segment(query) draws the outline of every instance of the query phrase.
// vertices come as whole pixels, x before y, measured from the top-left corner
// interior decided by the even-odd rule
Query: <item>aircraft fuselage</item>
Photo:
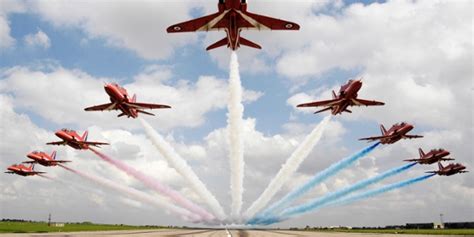
[[[108,84],[104,86],[104,89],[109,96],[111,102],[116,104],[117,108],[125,115],[129,117],[137,118],[138,114],[137,109],[131,107],[126,104],[126,103],[131,102],[133,102],[125,88],[119,87],[118,85]]]

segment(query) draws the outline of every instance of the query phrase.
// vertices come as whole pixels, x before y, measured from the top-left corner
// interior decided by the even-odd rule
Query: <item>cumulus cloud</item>
[[[32,11],[38,14],[45,20],[60,28],[76,28],[81,29],[86,33],[88,38],[95,38],[104,39],[110,46],[115,47],[128,49],[134,52],[141,57],[148,59],[164,59],[171,55],[176,47],[195,42],[197,38],[195,34],[180,34],[172,36],[166,33],[166,28],[171,25],[189,18],[190,10],[196,7],[198,3],[185,1],[169,2],[165,5],[159,1],[142,1],[138,2],[122,1],[113,3],[100,1],[81,1],[75,2],[53,1],[30,1],[29,6]]]
[[[49,39],[48,35],[41,30],[37,30],[39,31],[35,34],[29,34],[24,37],[24,40],[27,45],[33,47],[37,46],[46,49],[50,47],[51,45],[50,39]]]
[[[428,150],[437,147],[447,148],[457,160],[473,168],[471,144],[473,134],[472,115],[472,31],[468,1],[425,1],[391,1],[366,5],[356,4],[344,7],[341,1],[304,1],[293,4],[284,3],[286,7],[269,7],[263,2],[252,3],[250,11],[294,21],[303,25],[300,32],[245,32],[244,36],[264,46],[262,51],[239,50],[243,70],[251,70],[255,73],[268,73],[275,68],[271,65],[276,61],[276,71],[296,83],[306,82],[310,78],[325,79],[320,76],[334,69],[358,70],[365,80],[359,97],[386,101],[386,107],[357,108],[352,115],[338,117],[331,122],[322,140],[291,180],[275,198],[280,197],[316,173],[366,145],[353,140],[366,125],[355,120],[364,119],[390,124],[402,120],[413,122],[426,138],[382,147],[350,168],[323,183],[299,202],[319,196],[402,164],[402,159],[416,157],[418,147]],[[55,67],[46,70],[23,67],[12,67],[1,71],[0,92],[1,117],[0,135],[4,138],[0,144],[2,166],[19,161],[29,150],[44,148],[44,142],[55,140],[51,131],[44,129],[41,120],[32,122],[28,115],[38,115],[54,125],[75,126],[81,131],[90,129],[90,138],[110,141],[112,146],[104,147],[104,152],[124,161],[171,185],[195,200],[198,198],[184,183],[177,173],[166,164],[146,138],[129,119],[112,119],[113,113],[85,113],[81,108],[108,101],[101,86],[114,78],[99,78],[81,71]],[[33,8],[42,18],[58,27],[80,27],[92,38],[104,38],[110,45],[132,50],[142,57],[155,59],[170,56],[175,48],[196,42],[195,34],[167,35],[158,31],[173,23],[190,19],[189,10],[197,5],[180,2],[171,11],[157,3],[124,4],[92,3],[88,8],[56,2],[31,2]],[[472,219],[474,185],[469,174],[444,178],[436,177],[416,186],[348,206],[322,210],[306,217],[286,222],[282,226],[299,225],[380,225],[426,221],[442,212],[451,221]],[[47,181],[8,176],[0,182],[3,212],[12,217],[44,219],[44,213],[22,209],[18,203],[45,206],[38,197],[54,197],[57,202],[45,203],[67,220],[93,216],[97,221],[143,223],[147,221],[175,224],[180,223],[148,209],[118,208],[125,203],[138,207],[137,203],[118,198],[114,194],[100,191],[79,192],[74,188],[59,187],[55,191]],[[225,108],[227,85],[225,81],[211,76],[202,76],[191,82],[175,78],[171,66],[154,65],[145,69],[124,86],[140,100],[173,105],[173,110],[157,110],[158,117],[148,120],[163,133],[179,127],[197,128],[204,123],[209,112]],[[315,125],[293,121],[284,125],[281,133],[266,134],[256,129],[258,119],[246,118],[244,126],[245,156],[246,163],[244,209],[257,198],[287,158]],[[215,127],[203,140],[190,142],[176,141],[170,132],[166,138],[182,156],[186,158],[209,188],[226,207],[230,205],[228,163],[225,127]],[[74,159],[74,167],[100,174],[139,189],[146,190],[141,184],[103,163],[92,155],[61,147],[57,149],[62,157]],[[296,89],[287,102],[291,106],[311,100],[331,98],[330,89],[338,89],[339,82],[328,82],[324,87]],[[402,176],[391,178],[387,183],[417,176],[436,167],[419,165]],[[91,187],[61,170],[47,169],[52,175]],[[210,55],[227,69],[227,52],[223,49]],[[262,92],[245,91],[246,103],[257,100]],[[205,35],[203,45],[222,37],[219,33]],[[206,2],[202,10],[207,13],[215,10],[215,3]],[[71,204],[79,207],[73,214],[69,211]],[[141,216],[132,220],[120,216]],[[389,213],[389,218],[380,214],[380,210]]]
[[[14,13],[20,13],[25,11],[26,7],[22,1],[6,0],[2,0],[1,4],[0,13],[0,48],[7,48],[13,46],[15,42],[15,40],[10,34],[11,29],[10,28],[10,23],[8,19],[9,14]]]
[[[469,80],[472,76],[472,43],[469,39],[473,28],[464,19],[469,18],[469,1],[450,2],[446,1],[391,1],[382,4],[376,3],[368,5],[354,4],[343,9],[339,15],[331,16],[322,14],[309,17],[307,27],[318,33],[317,37],[308,38],[306,45],[283,55],[278,62],[278,71],[292,80],[298,80],[312,76],[320,79],[319,75],[335,68],[346,69],[362,68],[360,75],[363,79],[364,85],[359,94],[361,98],[375,99],[387,102],[385,106],[378,108],[356,109],[350,119],[368,118],[390,123],[402,120],[407,120],[432,126],[450,127],[460,125],[465,126],[471,123],[463,108],[472,106]],[[304,100],[330,98],[330,90],[326,88],[319,88],[310,92],[297,92],[287,102],[292,105]],[[287,67],[290,62],[293,67]]]
[[[3,71],[1,76],[0,89],[1,93],[13,93],[15,106],[28,109],[48,120],[57,124],[64,125],[76,124],[83,126],[97,125],[108,128],[112,127],[137,128],[140,124],[125,118],[115,119],[112,123],[109,118],[117,116],[115,112],[86,112],[82,110],[87,107],[108,102],[108,97],[103,88],[104,82],[113,82],[113,78],[97,78],[78,70],[70,70],[58,67],[48,72],[34,70],[24,67],[14,67]],[[202,76],[194,83],[183,80],[172,81],[173,76],[171,69],[164,67],[149,67],[142,73],[136,76],[133,82],[123,85],[132,94],[136,93],[138,101],[158,103],[171,105],[173,109],[152,111],[158,115],[157,119],[148,118],[151,123],[161,130],[167,130],[178,127],[195,127],[205,123],[205,115],[209,112],[225,108],[227,95],[227,84],[225,80],[216,78],[212,76]],[[246,90],[244,94],[244,102],[250,102],[257,100],[263,93],[259,92]],[[39,90],[49,93],[38,93]]]

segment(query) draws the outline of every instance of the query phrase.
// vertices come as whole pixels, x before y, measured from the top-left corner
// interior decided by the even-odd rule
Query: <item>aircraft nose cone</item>
[[[358,87],[359,89],[362,85],[362,81],[360,80],[358,80],[354,82],[354,85]]]
[[[110,92],[112,91],[112,85],[108,84],[104,85],[104,90],[109,93]]]

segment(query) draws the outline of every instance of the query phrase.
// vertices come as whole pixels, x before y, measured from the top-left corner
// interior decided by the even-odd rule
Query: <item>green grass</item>
[[[91,231],[101,231],[124,230],[134,230],[153,229],[157,229],[161,227],[136,226],[120,225],[90,224],[92,223],[75,223],[67,224],[63,227],[58,227],[48,226],[46,222],[18,222],[2,221],[0,224],[0,233],[36,233],[59,232],[68,232]]]
[[[334,230],[313,230],[316,231],[341,232],[362,233],[375,233],[396,234],[414,234],[437,235],[474,235],[474,229],[336,229]]]

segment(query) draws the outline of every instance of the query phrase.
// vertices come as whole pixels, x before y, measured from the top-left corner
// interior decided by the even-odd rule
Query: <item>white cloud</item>
[[[11,29],[10,28],[10,23],[8,19],[8,15],[12,13],[18,13],[26,11],[23,1],[7,0],[2,0],[1,2],[0,15],[0,48],[8,48],[14,45],[15,44],[15,40],[10,34]]]
[[[469,145],[473,135],[472,116],[472,48],[469,6],[464,7],[462,1],[392,1],[367,5],[357,4],[341,9],[341,1],[333,7],[316,0],[280,7],[268,7],[262,2],[251,5],[250,11],[295,21],[302,25],[301,32],[245,32],[244,36],[264,46],[263,54],[247,50],[238,51],[244,68],[265,73],[273,68],[267,63],[277,59],[277,71],[296,82],[317,76],[334,68],[359,69],[364,77],[364,84],[359,97],[386,101],[386,107],[354,109],[354,114],[341,116],[331,122],[324,137],[282,192],[280,196],[312,175],[366,145],[347,140],[353,138],[358,123],[350,120],[365,118],[387,123],[407,120],[423,127],[425,138],[382,147],[363,160],[321,185],[304,199],[307,200],[402,164],[401,160],[415,156],[419,146],[427,150],[441,146],[451,151],[454,157],[471,169],[473,152]],[[1,122],[0,126],[2,166],[20,161],[30,149],[46,149],[43,143],[55,139],[50,131],[40,128],[42,120],[34,124],[23,111],[36,114],[53,123],[90,131],[90,139],[111,141],[112,146],[104,147],[103,151],[176,188],[190,197],[197,198],[172,168],[168,166],[142,134],[135,131],[138,125],[129,119],[115,119],[115,113],[85,113],[81,108],[108,101],[101,85],[112,78],[99,78],[80,71],[54,67],[47,70],[15,67],[3,70],[0,83]],[[196,41],[194,34],[168,35],[162,32],[167,25],[191,18],[187,12],[194,4],[163,8],[161,4],[143,3],[132,6],[125,4],[91,3],[87,6],[45,1],[32,3],[43,18],[59,27],[80,27],[92,38],[104,38],[112,45],[131,49],[146,58],[163,58],[169,56],[174,48]],[[425,221],[443,211],[450,220],[472,219],[474,185],[469,173],[445,178],[436,177],[416,186],[345,207],[328,209],[282,224],[287,225],[378,225]],[[44,219],[43,212],[21,208],[17,204],[46,205],[38,197],[49,199],[53,195],[55,202],[45,203],[66,220],[90,218],[94,221],[141,223],[148,221],[175,224],[180,222],[149,209],[121,208],[123,203],[137,204],[117,197],[115,193],[100,192],[99,199],[93,185],[86,183],[81,191],[73,187],[57,187],[46,181],[9,176],[0,181],[3,212],[10,217]],[[204,123],[208,112],[226,108],[227,86],[226,81],[203,75],[193,82],[175,79],[172,67],[152,65],[134,77],[125,87],[142,101],[171,104],[174,109],[156,111],[158,116],[147,120],[163,131],[179,127],[198,127]],[[281,134],[266,135],[256,129],[257,119],[249,118],[245,122],[245,158],[246,166],[244,208],[257,198],[287,158],[313,126],[295,122],[285,124]],[[169,133],[167,139],[192,166],[203,181],[225,206],[229,207],[229,170],[225,128],[214,128],[203,141],[189,144],[177,141]],[[148,191],[139,183],[97,159],[91,154],[60,147],[58,151],[62,158],[73,159],[75,168],[99,174],[133,187]],[[329,88],[337,88],[337,82],[330,85],[298,92],[286,102],[292,106],[309,100],[331,98]],[[387,182],[414,177],[435,167],[417,166],[412,170]],[[84,184],[80,179],[63,171],[47,168],[51,174],[76,184]],[[245,91],[247,102],[258,100],[260,92]],[[205,4],[205,12],[215,11],[215,2]],[[217,60],[224,59],[221,51],[211,55]],[[315,12],[321,10],[319,3],[333,16]],[[205,44],[213,37],[220,38],[216,34],[205,37]],[[380,209],[389,214],[390,219],[380,215]],[[69,212],[71,204],[76,207],[76,213]],[[94,200],[104,204],[90,207]],[[223,61],[222,66],[227,69],[228,63]],[[141,216],[130,221],[129,216]],[[345,121],[353,125],[346,128]],[[346,213],[355,213],[353,218]]]
[[[50,47],[51,45],[50,39],[49,39],[48,35],[41,30],[37,30],[39,31],[35,34],[29,34],[24,37],[24,40],[27,45],[33,47],[37,46],[46,49]]]
[[[314,37],[306,37],[306,43],[301,47],[297,47],[282,56],[279,60],[277,66],[279,72],[295,81],[312,77],[319,79],[321,74],[336,68],[351,70],[360,69],[364,84],[359,94],[361,98],[380,100],[386,102],[386,106],[369,108],[354,108],[354,114],[342,118],[354,120],[362,118],[375,119],[384,123],[393,123],[404,120],[422,125],[449,127],[465,127],[471,124],[470,116],[466,116],[466,108],[472,108],[472,91],[470,82],[472,78],[472,50],[473,44],[471,40],[472,28],[469,22],[465,20],[470,17],[469,1],[389,1],[385,3],[376,3],[368,5],[356,4],[349,6],[334,16],[320,14],[306,18],[306,27],[317,33]],[[309,99],[331,99],[330,92],[327,88],[319,88],[315,91],[295,93],[287,102],[292,105],[304,102]]]
[[[115,127],[132,128],[140,127],[138,122],[124,118],[115,119],[117,112],[86,112],[82,110],[86,107],[108,102],[108,96],[103,90],[103,83],[114,81],[109,78],[96,78],[78,70],[69,70],[62,68],[53,68],[51,72],[34,71],[24,67],[15,67],[3,71],[0,83],[0,92],[5,93],[12,93],[15,98],[14,102],[16,107],[29,109],[44,118],[57,124],[66,125],[76,124],[83,126],[98,125],[107,128]],[[227,99],[227,84],[225,80],[217,79],[211,76],[202,76],[194,83],[182,80],[171,82],[172,73],[169,69],[162,67],[150,67],[135,77],[132,83],[123,85],[131,94],[136,93],[138,101],[159,103],[171,105],[172,109],[152,111],[157,114],[157,118],[150,117],[146,119],[161,130],[167,130],[178,127],[195,127],[204,123],[208,112],[225,108]],[[249,102],[257,100],[263,93],[245,90],[244,95],[244,101]],[[37,93],[43,91],[48,93]]]
[[[136,53],[141,57],[148,59],[163,59],[171,55],[176,47],[181,46],[187,43],[193,43],[197,38],[195,34],[180,34],[172,35],[165,33],[168,26],[190,18],[189,11],[198,4],[185,1],[179,1],[165,4],[159,1],[144,1],[138,2],[122,1],[118,2],[90,1],[78,1],[74,2],[54,1],[47,1],[35,1],[29,2],[31,10],[37,13],[45,20],[58,27],[77,28],[84,30],[88,37],[95,38],[104,39],[110,46],[129,49]]]

